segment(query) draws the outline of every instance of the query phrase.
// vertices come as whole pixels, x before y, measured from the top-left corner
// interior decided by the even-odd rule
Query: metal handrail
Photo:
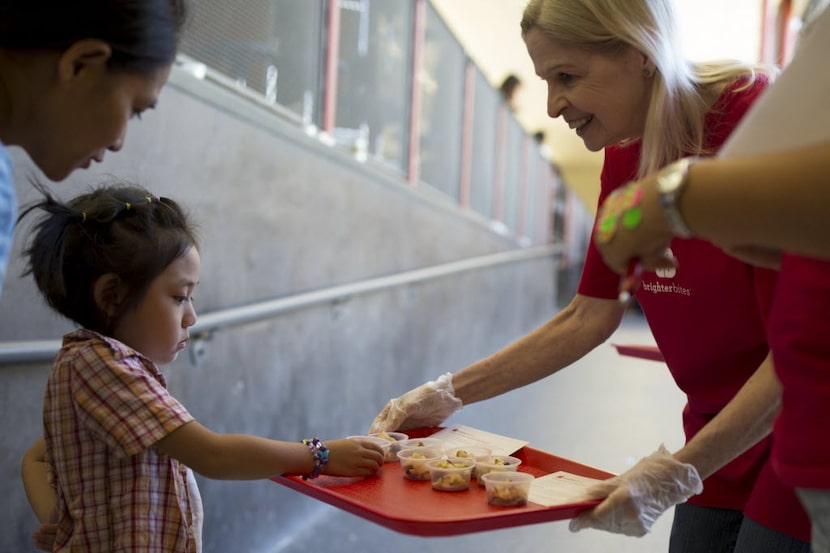
[[[326,303],[340,302],[356,296],[487,267],[516,262],[560,255],[565,248],[565,244],[554,244],[492,254],[361,281],[238,307],[230,308],[202,315],[190,331],[193,337],[208,336],[218,329],[247,324],[271,318],[288,312]],[[53,359],[61,344],[60,340],[37,340],[39,341],[0,342],[0,367],[13,363],[30,363],[48,361]]]

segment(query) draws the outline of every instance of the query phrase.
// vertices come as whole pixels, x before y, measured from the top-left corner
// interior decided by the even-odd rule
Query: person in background
[[[504,100],[511,110],[515,110],[517,106],[517,98],[522,85],[520,78],[514,74],[510,74],[501,82],[500,91]]]
[[[51,487],[44,490],[41,469],[33,457],[24,458],[23,475],[29,500],[43,522],[48,515],[56,525],[53,551],[120,552],[179,552],[199,550],[201,508],[198,491],[189,469],[213,479],[262,479],[284,474],[370,476],[384,463],[379,446],[351,438],[324,442],[316,438],[293,443],[237,434],[217,434],[199,424],[169,392],[157,365],[171,363],[188,344],[188,328],[197,321],[192,295],[199,282],[200,260],[194,228],[181,207],[172,199],[156,197],[143,188],[121,184],[101,187],[63,204],[50,196],[22,213],[44,210],[25,252],[38,289],[53,309],[82,327],[65,336],[47,383],[43,409],[45,458]]]
[[[648,268],[675,270],[675,259],[664,254],[676,234],[708,239],[743,258],[781,268],[767,330],[776,372],[782,386],[781,409],[774,426],[775,441],[772,446],[773,465],[781,480],[795,488],[811,519],[812,553],[830,553],[830,449],[825,438],[830,424],[830,348],[827,341],[830,306],[830,232],[830,189],[827,185],[827,175],[830,170],[830,142],[820,122],[805,123],[822,111],[825,79],[803,80],[802,75],[813,70],[812,58],[824,55],[830,43],[830,10],[822,9],[806,24],[794,57],[781,80],[797,83],[796,96],[786,98],[786,103],[795,105],[787,117],[804,127],[798,135],[785,131],[777,152],[690,162],[685,181],[681,185],[676,215],[668,216],[661,211],[659,184],[662,171],[632,183],[610,196],[601,207],[598,222],[615,220],[615,232],[597,235],[597,246],[609,266],[622,273],[632,260]],[[784,97],[770,94],[752,116],[762,119],[779,108],[772,102]],[[633,209],[640,209],[642,219],[638,225],[619,225],[620,219]],[[635,206],[620,199],[640,197]],[[819,132],[824,132],[825,140],[814,141]]]
[[[770,461],[771,430],[780,392],[772,367],[764,326],[777,275],[736,260],[708,242],[692,239],[673,242],[673,254],[680,262],[676,271],[642,273],[642,286],[633,291],[676,382],[688,398],[682,417],[687,443],[673,454],[661,446],[631,469],[591,490],[593,496],[606,498],[597,508],[571,522],[571,530],[592,527],[636,536],[645,534],[663,512],[675,505],[669,551],[673,553],[768,552],[810,552],[810,522],[793,491],[775,476]],[[537,74],[548,84],[548,115],[563,118],[591,151],[604,150],[600,203],[615,189],[684,157],[714,155],[770,81],[775,70],[736,62],[691,63],[678,48],[677,25],[672,0],[530,0],[520,27]],[[481,401],[557,373],[607,340],[618,326],[627,307],[619,295],[620,276],[602,261],[593,240],[585,261],[578,292],[569,305],[542,326],[499,351],[455,373],[447,373],[388,402],[371,425],[374,430],[436,425],[465,404]]]
[[[175,59],[180,31],[185,23],[185,0],[119,0],[99,1],[83,0],[68,2],[64,0],[1,0],[0,5],[0,292],[12,242],[16,211],[12,166],[6,146],[21,146],[45,176],[54,181],[64,180],[75,168],[88,168],[93,161],[101,162],[107,150],[118,151],[123,146],[127,121],[154,107]]]

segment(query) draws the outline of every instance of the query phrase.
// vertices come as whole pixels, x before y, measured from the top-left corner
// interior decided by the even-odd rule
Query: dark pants
[[[669,553],[811,553],[810,544],[775,531],[763,526],[744,516],[741,511],[702,507],[686,504],[675,505],[675,514],[670,538]]]

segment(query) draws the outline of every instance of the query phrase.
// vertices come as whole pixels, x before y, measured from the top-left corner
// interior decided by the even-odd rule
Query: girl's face
[[[159,94],[169,75],[170,66],[151,73],[140,74],[108,70],[102,62],[81,67],[77,77],[59,81],[45,94],[32,117],[29,127],[28,139],[22,144],[33,160],[49,179],[56,181],[64,180],[75,168],[88,168],[93,161],[103,161],[106,150],[119,151],[123,145],[127,124],[130,119],[155,106]]]
[[[141,353],[158,365],[169,363],[176,359],[178,353],[186,347],[189,337],[188,328],[196,322],[197,317],[192,301],[192,294],[199,280],[200,258],[197,248],[191,247],[184,254],[169,265],[152,283],[138,305],[134,308],[127,310],[119,320],[113,333],[113,337]]]
[[[525,42],[536,72],[548,85],[547,111],[551,118],[562,117],[583,141],[590,151],[597,151],[624,140],[642,136],[645,124],[650,97],[652,78],[644,76],[644,69],[648,69],[653,76],[653,68],[643,54],[632,47],[614,55],[598,54],[549,38],[538,28],[533,28],[525,35]]]

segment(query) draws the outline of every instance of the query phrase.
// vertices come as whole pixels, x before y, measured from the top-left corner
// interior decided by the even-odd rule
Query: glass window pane
[[[385,1],[356,0],[340,2],[340,31],[335,138],[340,142],[354,147],[360,153],[402,171],[405,166],[408,147],[412,30],[414,7],[412,0],[391,2]]]
[[[458,200],[459,187],[464,84],[466,55],[452,33],[431,5],[427,3],[422,65],[418,76],[421,111],[420,124],[420,180]]]
[[[322,63],[323,0],[193,0],[190,5],[190,21],[181,42],[181,51],[272,101],[283,105],[301,116],[307,124],[318,121]]]
[[[560,181],[557,185],[555,193],[555,203],[553,207],[553,241],[557,243],[561,243],[565,241],[566,235],[566,230],[565,221],[567,212],[568,194],[568,188]]]
[[[476,68],[472,156],[470,191],[470,207],[478,213],[488,218],[492,218],[495,166],[497,119],[500,102],[500,95]]]
[[[506,129],[504,160],[504,172],[501,221],[510,229],[515,231],[517,227],[520,186],[522,150],[523,141],[527,138],[522,127],[511,113],[508,117]]]
[[[274,64],[277,70],[276,78],[271,96],[275,101],[301,116],[306,124],[320,124],[320,106],[322,102],[322,77],[325,57],[323,36],[325,31],[324,8],[325,0],[270,0],[272,7],[272,16],[274,39],[277,44],[277,56]]]
[[[538,240],[535,226],[537,211],[540,207],[539,204],[542,199],[541,195],[537,195],[537,181],[539,177],[540,171],[544,169],[543,160],[539,153],[538,147],[535,141],[527,148],[527,158],[526,163],[527,167],[526,184],[523,212],[524,216],[523,228],[519,229],[524,236],[530,238],[535,244]]]

